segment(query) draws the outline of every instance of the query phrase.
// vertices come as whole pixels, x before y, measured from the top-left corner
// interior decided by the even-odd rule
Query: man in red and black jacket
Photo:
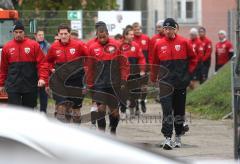
[[[123,33],[123,38],[120,42],[121,46],[120,47],[121,54],[125,56],[127,58],[130,65],[130,74],[128,78],[128,80],[132,80],[140,78],[140,77],[145,75],[145,67],[146,63],[144,55],[143,55],[141,47],[135,42],[133,40],[134,36],[133,27],[128,25],[124,30]],[[134,108],[136,108],[137,103],[139,96],[139,95],[135,93],[131,94],[131,92],[130,91],[129,96],[130,103],[129,108],[131,117],[135,116],[134,115]],[[122,119],[125,119],[126,115],[126,101],[125,104],[121,104],[120,108],[122,113]],[[131,91],[140,93],[142,91],[139,89],[135,89]],[[135,115],[139,115],[140,110],[136,110],[135,113]]]
[[[5,44],[2,51],[0,73],[0,92],[7,92],[8,96],[8,104],[21,105],[28,107],[33,108],[37,105],[37,99],[38,87],[43,87],[47,81],[48,75],[48,69],[47,65],[44,60],[44,55],[39,45],[36,41],[29,39],[25,37],[24,27],[20,21],[17,21],[14,26],[13,33],[14,39]]]
[[[119,110],[118,112],[119,97],[116,90],[120,87],[124,87],[129,75],[129,65],[126,58],[120,54],[119,47],[119,43],[115,40],[109,37],[108,31],[106,26],[99,26],[97,29],[97,38],[98,42],[90,46],[89,51],[90,57],[96,58],[96,63],[89,65],[93,67],[89,67],[87,80],[88,86],[94,90],[93,97],[93,101],[98,102],[98,117],[97,121],[99,129],[105,131],[106,125],[105,115],[106,113],[106,105],[108,105],[110,112],[110,121],[111,133],[114,134],[116,133],[116,129],[119,121]]]
[[[216,50],[215,54],[216,60],[215,70],[216,72],[232,58],[234,52],[232,44],[229,40],[227,40],[226,36],[226,32],[224,30],[220,30],[218,33],[219,41],[220,42],[216,43]]]
[[[212,41],[207,37],[206,36],[206,29],[204,27],[200,27],[198,30],[199,34],[199,38],[201,42],[202,52],[203,50],[202,55],[201,62],[202,64],[200,70],[201,68],[201,77],[200,82],[201,84],[207,80],[208,76],[208,74],[211,62],[212,46]]]
[[[153,61],[151,72],[151,81],[155,83],[158,79],[159,73],[159,67],[155,67],[158,65],[166,67],[169,71],[168,75],[162,80],[167,83],[171,84],[174,90],[170,95],[160,98],[161,103],[163,112],[162,132],[166,138],[162,145],[164,149],[171,149],[174,147],[181,147],[181,139],[180,137],[182,133],[185,114],[186,89],[189,84],[193,73],[197,65],[197,57],[194,52],[192,47],[186,39],[176,34],[177,28],[177,24],[174,19],[168,18],[164,21],[163,25],[166,37],[157,42],[154,48]],[[173,132],[173,126],[175,129],[176,135],[174,144],[171,139]]]
[[[91,113],[91,122],[94,128],[95,126],[96,128],[97,111],[97,106],[96,102],[92,102]],[[86,44],[88,48],[92,45],[98,42],[98,40],[97,36],[89,40]],[[99,22],[96,22],[95,26],[95,30],[98,30],[96,29],[100,26],[106,26],[105,22],[101,21],[97,21]]]
[[[134,22],[132,26],[133,26],[134,36],[134,40],[141,48],[145,58],[147,65],[149,62],[149,46],[150,40],[148,36],[142,33],[140,24],[138,22]],[[141,95],[141,102],[140,100],[141,108],[142,112],[146,113],[146,106],[145,101],[147,94],[145,93]],[[138,112],[139,108],[138,105],[137,103],[136,109]]]
[[[78,59],[84,56],[88,56],[88,49],[87,47],[82,41],[70,38],[70,34],[71,30],[69,26],[65,24],[61,24],[58,28],[58,35],[60,38],[60,40],[53,43],[49,49],[46,58],[46,60],[50,66],[54,65],[54,68],[53,73],[64,64]],[[54,98],[56,102],[56,113],[55,113],[57,118],[64,121],[70,121],[72,117],[73,122],[78,123],[80,122],[80,109],[82,106],[83,97],[77,98],[72,98],[68,97],[65,95],[60,96],[62,95],[53,94]],[[85,71],[83,70],[79,70],[73,74],[66,80],[65,84],[68,86],[83,88],[84,87],[83,80],[83,79],[85,75]],[[69,107],[67,102],[69,101],[72,102],[74,106],[70,107]]]

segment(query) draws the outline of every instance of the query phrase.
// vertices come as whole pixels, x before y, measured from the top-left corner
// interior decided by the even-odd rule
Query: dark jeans
[[[40,107],[40,111],[45,112],[46,114],[47,110],[48,98],[48,96],[45,90],[45,87],[40,87],[39,90],[39,95]]]
[[[30,108],[34,108],[37,104],[37,90],[36,92],[22,93],[8,92],[8,103],[14,105],[18,105]]]
[[[204,83],[207,79],[208,78],[208,74],[210,66],[210,60],[203,62],[201,66],[201,75],[200,84]]]
[[[173,126],[175,129],[176,135],[181,135],[183,128],[184,119],[185,115],[185,111],[186,93],[186,88],[184,89],[175,89],[173,93],[170,95],[166,97],[161,98],[160,100],[162,107],[163,113],[162,128],[161,132],[163,133],[165,137],[172,137],[173,131]]]

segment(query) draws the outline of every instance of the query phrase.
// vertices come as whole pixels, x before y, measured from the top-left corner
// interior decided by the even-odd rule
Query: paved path
[[[172,150],[163,150],[156,145],[160,143],[164,140],[164,138],[160,131],[161,127],[161,122],[159,118],[161,114],[160,105],[158,104],[148,104],[148,111],[146,115],[142,118],[129,121],[121,121],[118,128],[117,134],[117,138],[142,145],[147,149],[150,149],[154,151],[172,156],[183,159],[233,159],[233,121],[231,120],[217,121],[207,120],[190,117],[188,113],[187,119],[192,121],[189,123],[190,127],[190,131],[184,136],[182,138],[183,145],[182,148],[176,148]],[[89,127],[89,123],[81,125],[85,127]],[[85,107],[84,111],[89,111],[89,107]]]

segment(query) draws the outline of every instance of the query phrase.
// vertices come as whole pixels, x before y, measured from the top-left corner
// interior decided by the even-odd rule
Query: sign
[[[70,20],[82,20],[82,11],[80,10],[69,10],[67,13],[67,19]]]
[[[78,32],[79,38],[82,38],[82,20],[72,20],[71,23],[71,29],[73,30],[77,30]]]
[[[82,38],[82,11],[80,10],[70,10],[67,12],[67,16],[68,20],[71,20],[71,29],[74,30],[78,31],[79,37],[80,38]]]
[[[107,25],[108,30],[110,35],[113,36],[117,34],[122,34],[123,30],[127,25],[131,25],[135,22],[137,22],[141,24],[142,20],[141,13],[141,11],[98,11],[98,21],[102,21],[106,23]]]

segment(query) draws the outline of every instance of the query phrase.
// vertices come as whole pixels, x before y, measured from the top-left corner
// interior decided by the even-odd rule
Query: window
[[[199,0],[177,0],[175,1],[176,3],[176,9],[175,7],[176,11],[175,10],[176,17],[178,22],[183,23],[197,23],[198,6],[197,1]]]
[[[188,19],[191,18],[189,19],[193,18],[193,2],[191,1],[187,2],[186,3],[186,18]]]
[[[178,19],[181,18],[181,10],[182,12],[181,6],[181,2],[179,0],[177,3],[177,17]]]

